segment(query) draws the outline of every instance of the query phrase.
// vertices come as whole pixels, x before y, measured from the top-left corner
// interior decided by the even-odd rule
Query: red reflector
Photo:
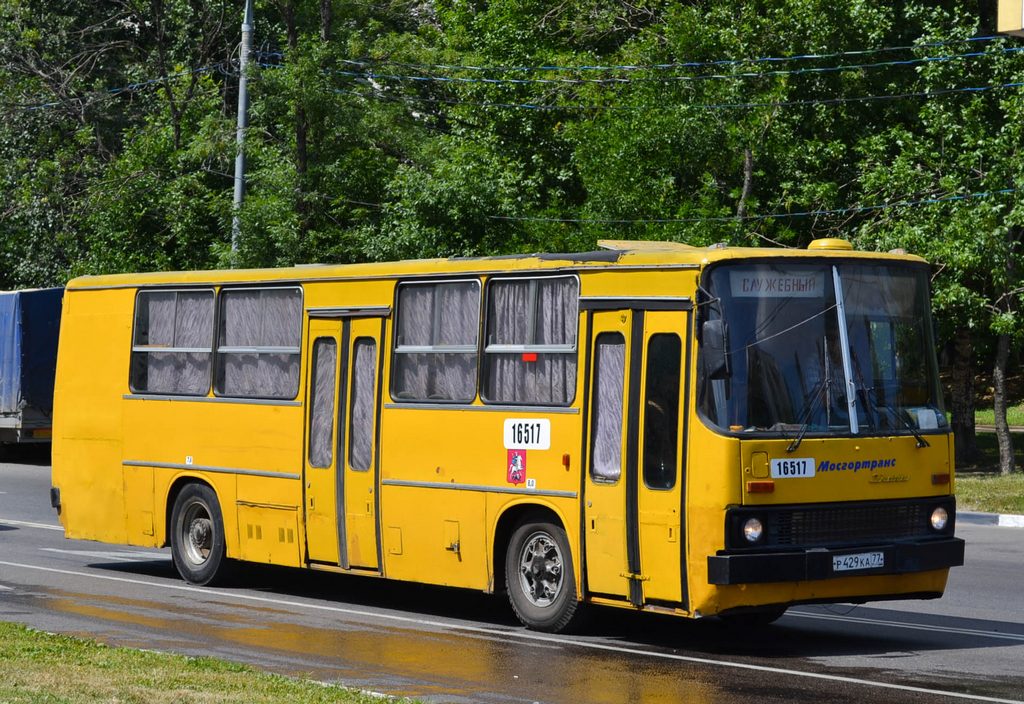
[[[566,453],[562,455],[562,464],[565,469],[569,470],[571,461],[570,454]]]
[[[950,473],[943,473],[941,474],[932,474],[932,485],[946,485],[950,483]]]
[[[523,352],[522,355],[522,362],[537,362],[537,353],[529,352]]]
[[[769,480],[765,481],[749,481],[746,483],[747,493],[770,493],[774,492],[774,481]]]

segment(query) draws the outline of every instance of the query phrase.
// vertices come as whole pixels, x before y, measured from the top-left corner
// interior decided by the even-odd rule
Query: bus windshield
[[[900,263],[817,262],[813,263],[761,262],[724,263],[709,269],[704,278],[701,323],[700,409],[707,421],[723,430],[781,435],[870,435],[919,434],[947,427],[938,378],[929,308],[927,267]]]

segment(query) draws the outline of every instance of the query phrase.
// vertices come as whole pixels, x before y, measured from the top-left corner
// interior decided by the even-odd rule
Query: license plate
[[[884,567],[884,552],[870,552],[855,554],[833,556],[833,571],[838,572],[868,569]]]

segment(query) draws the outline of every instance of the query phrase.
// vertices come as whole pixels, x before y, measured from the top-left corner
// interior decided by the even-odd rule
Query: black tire
[[[787,609],[784,605],[760,609],[733,613],[720,614],[719,618],[730,628],[745,630],[754,630],[764,628],[772,624],[784,615]]]
[[[512,608],[521,622],[530,629],[553,633],[564,632],[575,622],[580,612],[571,552],[565,531],[559,526],[544,522],[525,522],[517,528],[510,539],[505,562],[505,582]]]
[[[216,493],[206,484],[192,483],[185,486],[178,495],[173,505],[171,525],[171,543],[173,562],[180,576],[187,582],[197,585],[211,585],[224,582],[229,572],[229,562],[226,558],[226,550],[223,519]]]

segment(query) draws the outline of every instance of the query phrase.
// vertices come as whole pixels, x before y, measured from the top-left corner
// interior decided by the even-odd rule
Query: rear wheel
[[[544,522],[528,522],[519,526],[512,535],[506,555],[506,586],[512,607],[520,621],[530,629],[555,633],[566,630],[578,614],[578,603],[572,559],[565,531],[559,526]]]
[[[198,585],[207,585],[223,581],[227,575],[228,561],[225,556],[226,552],[222,514],[215,492],[208,485],[194,483],[186,485],[176,498],[172,512],[171,531],[171,543],[173,562],[180,576],[187,582]]]

